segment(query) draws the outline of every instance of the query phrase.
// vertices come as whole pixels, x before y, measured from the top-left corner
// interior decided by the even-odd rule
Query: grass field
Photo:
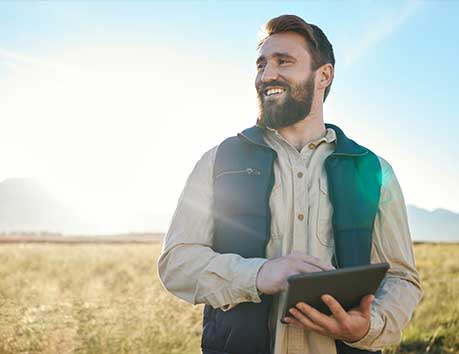
[[[43,244],[11,243],[0,245],[0,354],[19,353],[62,354],[66,353],[113,354],[131,353],[140,354],[199,353],[202,305],[192,306],[168,294],[162,287],[157,277],[156,261],[160,251],[160,243],[130,244]],[[459,245],[420,244],[415,246],[417,265],[422,278],[425,295],[410,325],[405,329],[401,346],[388,349],[384,353],[459,353]]]

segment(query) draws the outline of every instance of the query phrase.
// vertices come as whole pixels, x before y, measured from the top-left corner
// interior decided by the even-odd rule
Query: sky
[[[459,165],[456,160],[459,148],[456,137],[459,132],[457,105],[459,69],[456,63],[459,51],[455,22],[459,16],[459,1],[295,1],[291,2],[193,1],[4,1],[0,1],[0,162],[0,181],[18,177],[39,179],[58,200],[91,213],[106,224],[121,217],[134,220],[140,215],[156,215],[158,231],[165,231],[190,171],[203,154],[226,138],[254,124],[258,111],[254,86],[256,46],[263,23],[282,14],[295,14],[323,29],[333,46],[336,60],[334,81],[324,107],[324,121],[338,125],[350,137],[388,161],[400,182],[406,203],[430,210],[443,208],[459,213]]]

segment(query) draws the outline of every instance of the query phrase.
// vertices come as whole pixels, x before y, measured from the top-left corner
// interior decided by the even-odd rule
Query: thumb
[[[362,313],[364,316],[369,318],[371,315],[371,304],[374,299],[374,295],[367,295],[363,297],[360,303],[359,309]]]

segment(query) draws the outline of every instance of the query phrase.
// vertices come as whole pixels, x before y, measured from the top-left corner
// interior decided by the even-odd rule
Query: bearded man
[[[285,15],[271,19],[266,25],[266,36],[258,44],[257,74],[255,82],[260,112],[256,125],[226,140],[203,155],[189,177],[166,236],[158,263],[158,272],[164,286],[176,296],[193,304],[205,304],[201,346],[204,354],[318,354],[371,353],[398,342],[422,295],[419,276],[416,270],[402,191],[392,168],[386,160],[347,137],[338,126],[323,122],[323,106],[334,77],[335,60],[332,46],[320,28],[294,15]],[[387,261],[391,266],[375,295],[365,295],[359,306],[346,312],[333,297],[325,295],[321,298],[333,313],[327,316],[302,302],[290,310],[292,317],[282,318],[286,297],[287,278],[291,275]]]

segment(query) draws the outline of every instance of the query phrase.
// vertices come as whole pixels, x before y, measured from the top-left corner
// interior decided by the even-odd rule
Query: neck
[[[324,125],[322,106],[321,104],[317,110],[311,109],[310,114],[303,119],[289,126],[277,129],[280,135],[299,151],[306,145],[325,136],[326,132],[325,123]]]

